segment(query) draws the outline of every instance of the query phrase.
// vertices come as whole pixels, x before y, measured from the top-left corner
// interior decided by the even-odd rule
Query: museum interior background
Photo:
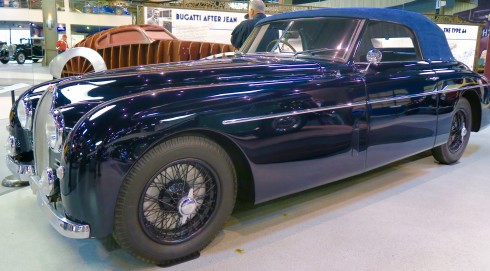
[[[413,162],[398,172],[386,168],[372,174],[375,183],[365,183],[361,177],[292,198],[286,198],[274,203],[240,213],[230,223],[232,229],[241,227],[241,231],[226,233],[226,242],[211,246],[210,251],[238,256],[224,263],[230,268],[224,270],[245,270],[251,266],[246,260],[264,253],[261,246],[270,245],[278,254],[266,257],[271,260],[259,263],[262,269],[276,270],[273,262],[289,262],[276,256],[288,254],[288,259],[297,259],[301,265],[288,267],[297,270],[327,270],[327,266],[315,266],[315,258],[310,255],[318,255],[322,245],[316,242],[318,225],[329,223],[336,218],[347,220],[339,228],[352,229],[350,236],[339,234],[340,230],[335,229],[322,236],[338,236],[342,243],[332,242],[338,250],[328,252],[339,264],[344,259],[352,259],[342,251],[343,244],[351,244],[355,247],[362,247],[357,237],[364,236],[371,238],[378,226],[368,222],[382,212],[414,201],[429,212],[428,216],[436,217],[443,205],[426,208],[434,199],[427,196],[427,190],[438,186],[417,178],[416,173],[422,171],[434,179],[441,178],[434,170],[430,158],[421,163],[414,158]],[[39,59],[28,59],[21,65],[14,59],[0,65],[0,89],[15,84],[23,83],[32,85],[52,79],[48,69],[49,60],[57,54],[55,44],[65,33],[70,48],[90,35],[119,26],[134,24],[150,24],[154,13],[158,15],[157,23],[168,30],[179,39],[225,43],[229,43],[230,35],[234,27],[243,20],[248,8],[248,1],[203,0],[119,1],[46,0],[0,0],[0,47],[12,53],[19,44],[33,43],[41,46],[45,55]],[[319,1],[307,0],[271,0],[266,2],[268,14],[325,7],[374,7],[403,9],[426,14],[442,28],[456,57],[477,72],[486,73],[485,64],[488,34],[490,27],[490,1],[476,0],[332,0]],[[38,266],[54,266],[55,258],[59,261],[86,270],[129,270],[154,268],[132,259],[122,263],[117,256],[123,258],[125,254],[89,240],[79,242],[63,240],[73,251],[66,249],[58,239],[52,237],[48,223],[42,221],[39,226],[46,231],[35,232],[30,221],[14,226],[3,219],[4,228],[17,227],[23,232],[23,236],[5,236],[20,244],[41,242],[39,236],[47,232],[45,243],[50,249],[48,254],[34,246],[29,253],[18,252],[19,270],[42,270]],[[400,261],[403,249],[387,243],[382,245],[391,251],[385,259],[399,270],[427,270],[429,263],[439,262],[440,270],[465,270],[466,261],[484,265],[488,262],[478,262],[478,258],[469,257],[465,248],[452,246],[462,265],[451,265],[451,260],[443,257],[424,258],[419,255],[442,255],[428,249],[412,256],[420,261]],[[432,239],[441,246],[440,251],[450,250],[451,246],[442,247],[446,240],[454,241],[459,239],[448,233],[448,239],[443,239],[449,227],[441,226],[437,233],[428,232],[423,226],[430,228],[431,221],[426,219],[420,228],[395,217],[383,217],[385,229],[408,229],[399,238],[408,239],[416,232],[424,232],[425,241]],[[443,197],[456,211],[472,204],[473,195],[459,191],[454,184],[457,180],[443,180],[453,197]],[[16,201],[8,200],[15,208],[2,209],[4,213],[24,212],[35,218],[42,216],[36,205],[34,195]],[[10,94],[17,96],[23,93],[20,89],[14,92],[5,91],[0,94],[0,123],[5,128],[10,108]],[[349,213],[361,213],[366,222],[367,234],[356,229]],[[202,261],[188,266],[187,270],[210,270],[209,266],[220,261],[206,258],[207,263]],[[470,219],[474,214],[470,212],[453,219],[447,218],[456,225],[478,224]],[[469,190],[489,193],[487,187],[475,185],[475,180],[485,177],[475,175],[465,184]],[[382,256],[374,246],[364,251],[374,265]],[[359,259],[358,264],[350,262],[338,270],[360,270],[369,265]],[[298,244],[300,231],[307,231],[308,236],[317,246],[308,243]],[[287,235],[298,247],[285,247],[281,241]],[[4,196],[6,202],[11,188],[0,187],[0,196]],[[405,212],[417,217],[419,211],[406,208]],[[39,255],[37,260],[25,259],[25,255]],[[473,145],[469,152],[476,152],[480,145]],[[453,178],[464,180],[463,175],[456,173]],[[486,232],[477,232],[475,236],[481,235],[484,241]],[[374,244],[384,243],[378,239],[372,238]],[[469,157],[469,164],[478,160],[474,157]],[[386,235],[391,236],[396,234],[387,230]],[[470,243],[466,249],[471,250],[474,243]],[[416,250],[408,245],[407,251]],[[401,202],[392,202],[401,197]],[[449,168],[449,174],[456,170]],[[261,235],[269,236],[263,240]],[[222,247],[231,248],[230,252]],[[73,264],[77,260],[81,263]]]
[[[0,25],[0,41],[3,47],[12,51],[12,45],[29,42],[39,42],[45,50],[46,55],[41,64],[46,65],[56,54],[55,43],[63,34],[67,35],[70,48],[89,35],[120,25],[154,23],[164,26],[179,39],[188,40],[229,43],[230,34],[234,27],[242,20],[248,9],[248,3],[244,1],[208,1],[186,0],[155,2],[114,1],[32,0],[1,0],[0,5],[1,18]],[[483,72],[483,59],[480,55],[486,47],[489,25],[490,1],[462,0],[433,1],[421,0],[412,1],[406,0],[391,1],[383,0],[370,1],[350,0],[330,0],[322,1],[300,0],[282,0],[280,1],[267,1],[266,13],[270,14],[323,7],[346,7],[365,6],[403,9],[432,15],[432,19],[440,24],[446,24],[448,39],[455,39],[450,44],[452,48],[459,47],[453,53],[460,61]],[[154,13],[159,17],[157,22],[151,20]],[[466,44],[455,44],[463,40],[472,40]],[[472,25],[466,29],[461,29],[460,25]],[[36,41],[30,41],[26,38],[42,38]],[[471,48],[464,51],[457,51],[463,48]]]

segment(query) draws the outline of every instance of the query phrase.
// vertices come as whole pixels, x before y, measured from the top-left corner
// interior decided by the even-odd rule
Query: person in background
[[[152,17],[148,18],[147,23],[147,24],[156,25],[162,26],[163,25],[161,21],[160,20],[160,10],[158,9],[154,9],[152,13]]]
[[[249,35],[252,31],[257,22],[266,17],[265,13],[265,3],[261,0],[251,0],[249,3],[248,18],[240,23],[240,24],[236,26],[231,35],[231,42],[233,46],[237,49],[241,47]]]
[[[56,42],[56,47],[58,51],[58,54],[60,54],[64,52],[68,49],[67,38],[66,34],[63,34],[61,39]]]

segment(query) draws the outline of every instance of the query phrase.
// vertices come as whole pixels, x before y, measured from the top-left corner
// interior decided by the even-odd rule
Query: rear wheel
[[[161,143],[146,153],[133,167],[124,181],[119,193],[116,206],[115,217],[114,235],[120,246],[136,257],[148,262],[156,264],[167,264],[181,260],[198,252],[210,243],[219,232],[229,217],[234,206],[236,195],[236,177],[234,168],[230,158],[223,148],[213,141],[199,136],[183,136]]]
[[[455,107],[452,120],[448,142],[432,149],[432,154],[437,161],[443,164],[451,164],[459,160],[463,154],[469,140],[471,131],[472,120],[471,113],[471,107],[467,99],[461,97]]]
[[[24,64],[26,59],[26,57],[24,53],[22,52],[21,52],[17,54],[16,59],[17,63],[20,64]]]
[[[1,61],[0,59],[1,63],[6,64],[10,61],[7,59],[1,59]]]
[[[33,62],[36,63],[40,60],[38,59],[33,59]]]

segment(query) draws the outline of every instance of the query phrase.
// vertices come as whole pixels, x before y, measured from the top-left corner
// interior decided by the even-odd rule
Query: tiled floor
[[[490,163],[489,129],[473,135],[461,163],[450,166],[438,165],[425,153],[362,175],[255,207],[236,211],[224,229],[210,246],[203,251],[200,258],[168,268],[167,270],[442,270],[490,270],[490,183],[487,170]],[[147,265],[136,260],[120,249],[108,248],[97,240],[75,240],[64,238],[51,228],[43,216],[30,189],[26,188],[0,190],[0,230],[2,237],[0,244],[0,270],[156,270],[161,268]],[[9,175],[4,165],[0,163],[0,176]],[[6,115],[1,114],[0,126],[6,125]],[[0,129],[0,140],[5,140],[6,133]],[[1,108],[10,106],[3,99],[0,103]],[[4,156],[6,151],[0,150],[0,155]]]

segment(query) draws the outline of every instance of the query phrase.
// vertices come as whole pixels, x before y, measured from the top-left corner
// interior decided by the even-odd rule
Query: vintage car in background
[[[150,263],[163,264],[175,262],[196,254],[210,243],[229,218],[237,199],[259,203],[365,172],[429,149],[441,164],[453,164],[462,157],[471,134],[489,126],[489,82],[454,59],[441,29],[423,15],[394,9],[335,9],[331,8],[271,15],[258,24],[236,57],[230,58],[137,66],[53,80],[30,88],[14,104],[10,113],[8,167],[23,180],[29,180],[53,227],[63,235],[73,238],[102,238],[113,236],[120,246],[134,256]]]
[[[130,13],[124,5],[126,4],[122,2],[121,3],[111,2],[99,2],[95,1],[97,2],[88,2],[84,5],[82,7],[82,12],[84,13],[105,14],[126,15],[130,15]]]
[[[11,45],[11,48],[2,48],[0,52],[0,59],[3,64],[7,64],[10,59],[16,60],[18,64],[24,64],[26,60],[32,60],[35,64],[44,57],[44,38],[40,37],[33,37],[31,38],[21,38],[19,44],[15,44]]]
[[[6,64],[10,61],[9,50],[8,46],[6,42],[0,42],[0,62],[4,64]]]
[[[0,7],[6,7],[21,8],[23,6],[21,2],[21,0],[0,0]],[[27,5],[26,6],[27,8]]]
[[[151,64],[195,60],[212,55],[233,51],[233,47],[227,44],[193,41],[179,40],[170,32],[165,28],[161,26],[149,25],[127,25],[113,28],[99,32],[84,39],[62,54],[58,55],[55,59],[50,62],[50,73],[56,78],[84,74],[90,72]]]

